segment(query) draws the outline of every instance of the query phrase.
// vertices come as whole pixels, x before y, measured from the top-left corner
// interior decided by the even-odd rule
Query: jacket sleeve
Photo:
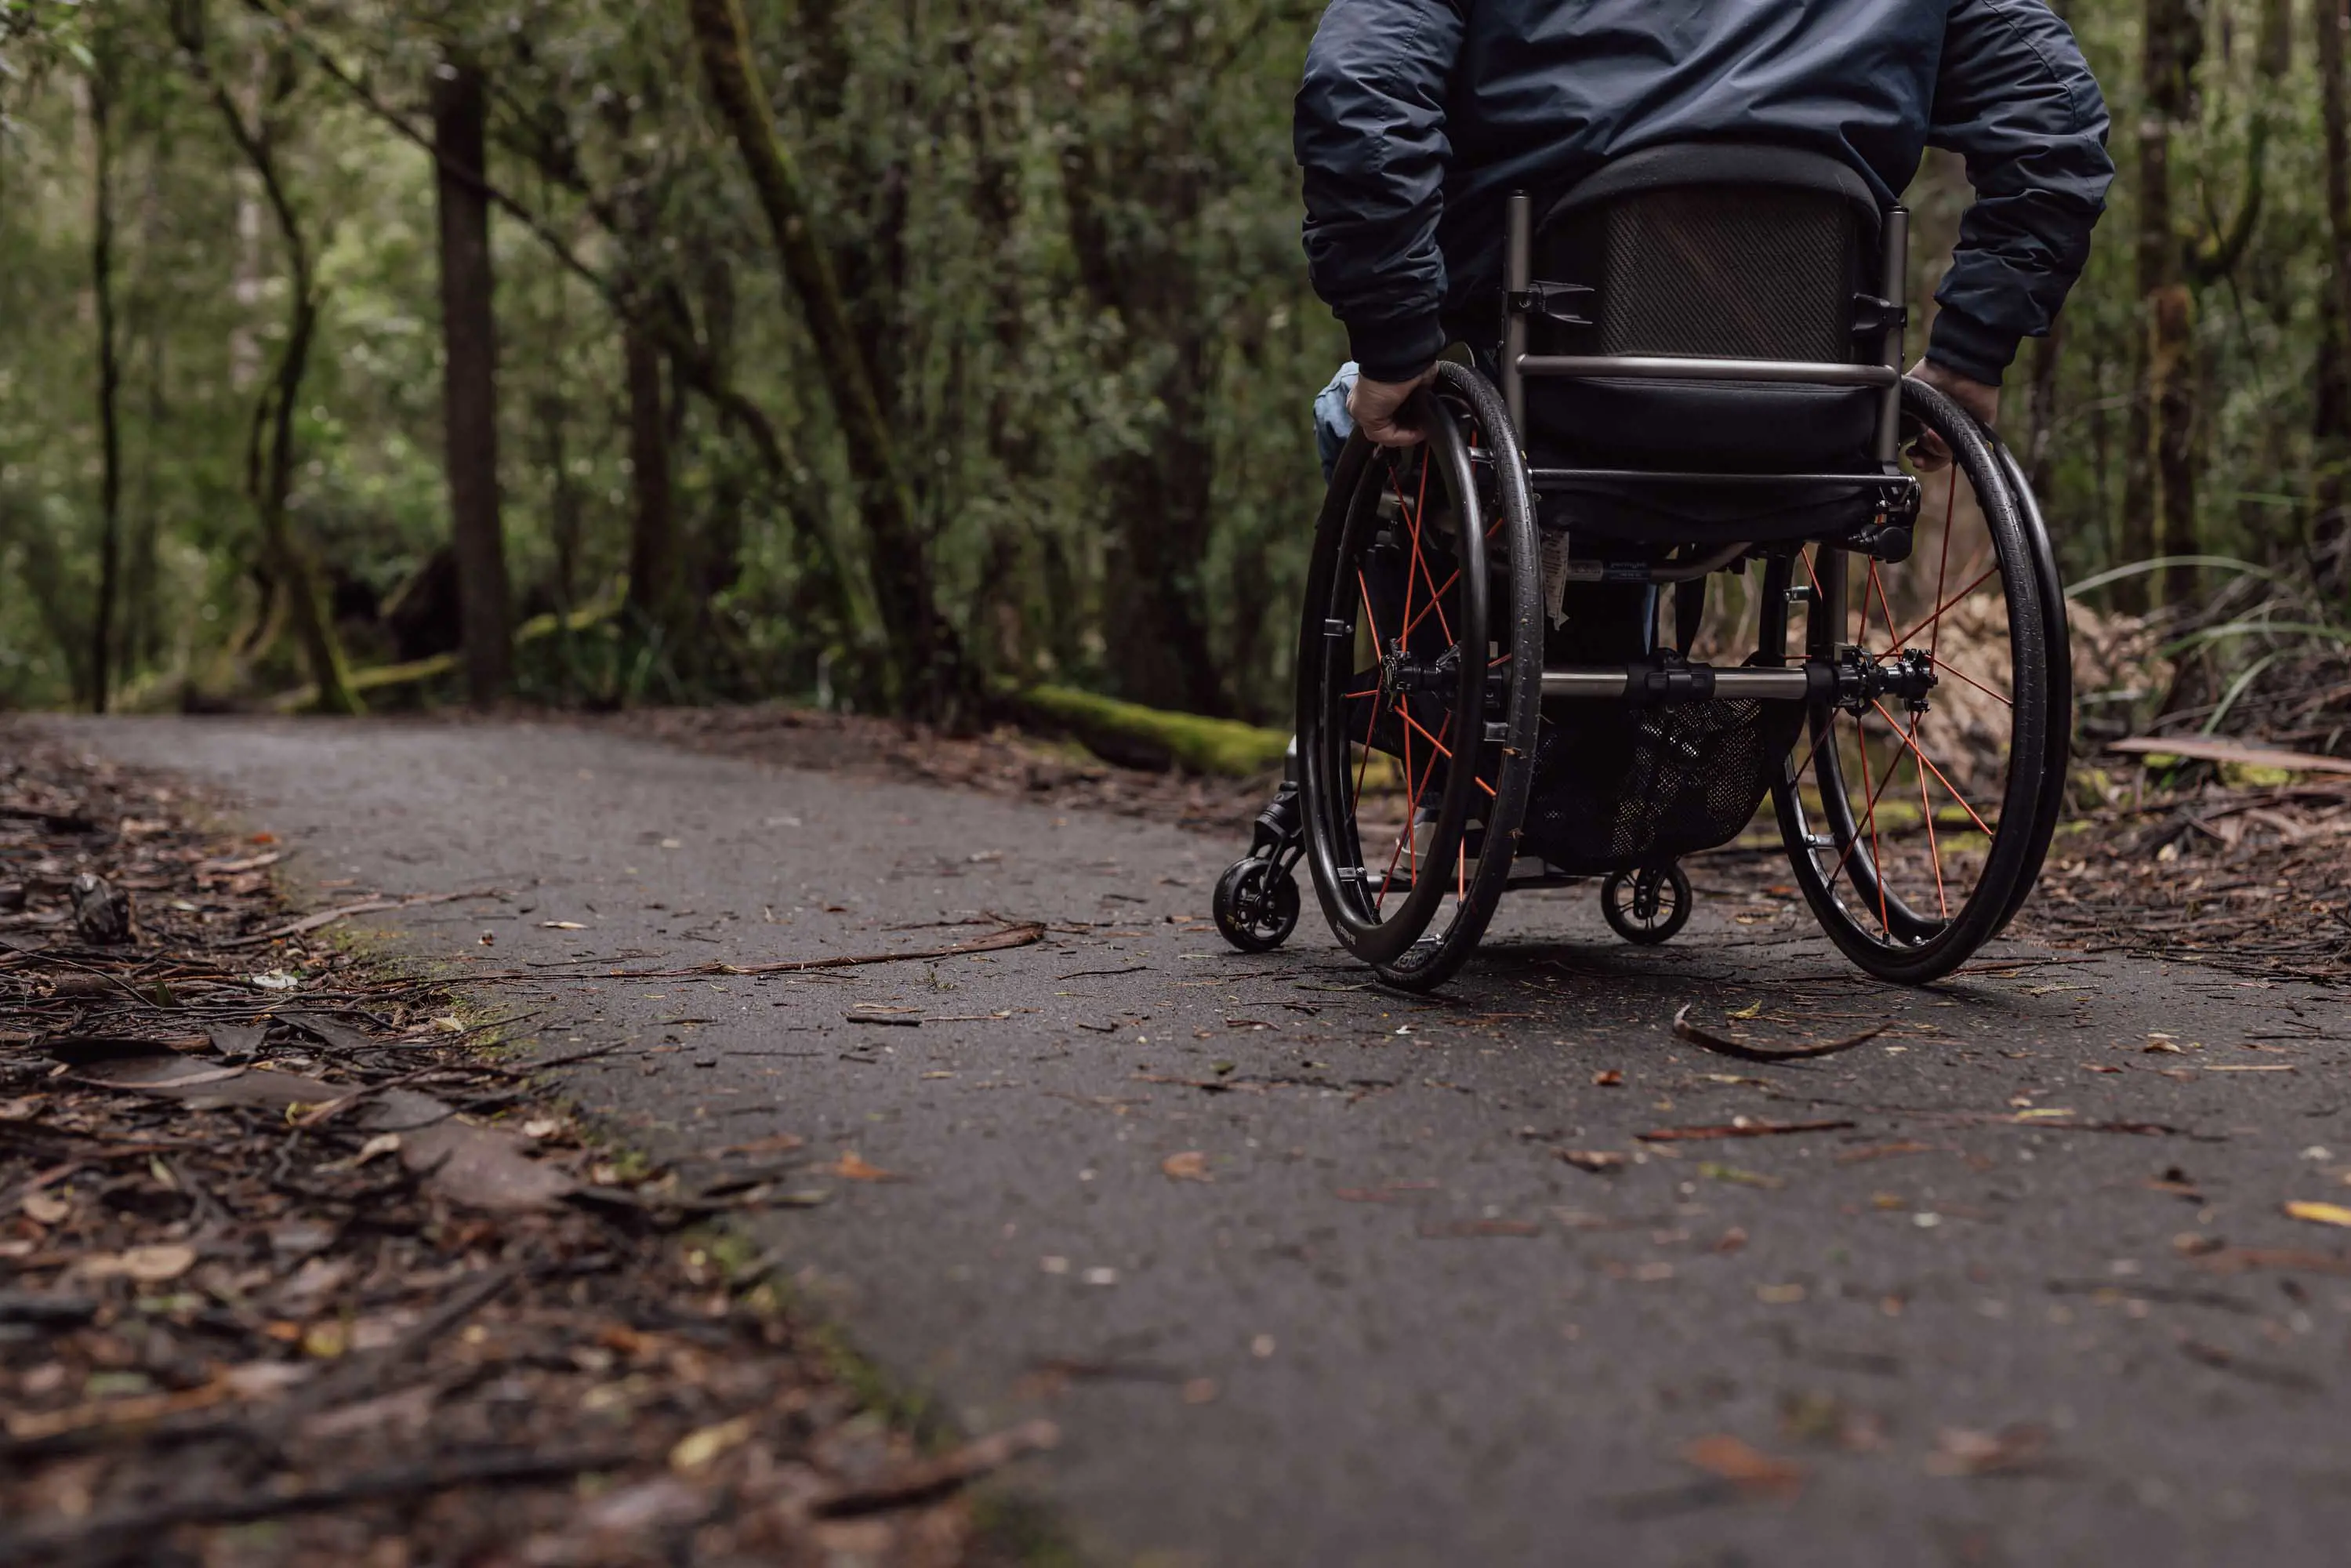
[[[1303,235],[1313,286],[1349,330],[1353,358],[1376,381],[1407,381],[1426,368],[1448,340],[1438,317],[1447,278],[1437,239],[1447,155],[1446,89],[1462,37],[1462,18],[1447,0],[1332,0],[1312,39],[1295,106],[1294,149],[1302,172],[1306,213]]]
[[[2103,97],[2068,27],[2040,0],[1954,0],[1949,18],[1928,141],[1962,155],[1976,200],[1961,219],[1954,260],[1937,292],[1938,310],[1927,356],[1970,378],[1997,384],[2023,336],[2044,335],[2083,267],[2114,169],[2105,147],[2109,120]]]

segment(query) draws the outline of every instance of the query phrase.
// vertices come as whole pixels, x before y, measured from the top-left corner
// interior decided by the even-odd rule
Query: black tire
[[[1669,941],[1687,925],[1694,907],[1694,888],[1678,862],[1656,872],[1612,873],[1604,880],[1601,896],[1603,915],[1620,938],[1635,945],[1653,946]],[[1644,889],[1641,882],[1653,874],[1657,879],[1654,889]],[[1646,914],[1642,913],[1645,902],[1652,905]]]
[[[1342,453],[1317,529],[1299,647],[1298,760],[1306,859],[1333,936],[1390,985],[1419,991],[1443,983],[1476,947],[1509,877],[1531,782],[1541,664],[1539,570],[1532,504],[1523,461],[1498,392],[1475,371],[1447,363],[1414,409],[1429,439],[1402,453],[1375,448],[1358,434]],[[1364,791],[1374,755],[1402,763],[1403,821],[1391,826],[1376,819],[1397,804],[1385,790]],[[1367,632],[1374,643],[1364,668],[1357,649]]]
[[[1296,879],[1289,868],[1270,857],[1250,856],[1232,863],[1219,878],[1212,898],[1212,911],[1219,933],[1237,950],[1254,953],[1269,951],[1280,946],[1295,930],[1302,902]]]
[[[2067,600],[2053,546],[2030,484],[2016,458],[1994,433],[1984,432],[2019,502],[2019,514],[2033,557],[2043,607],[2048,665],[2050,740],[2044,764],[2043,789],[2026,871],[2018,883],[2000,928],[2005,930],[2032,893],[2065,808],[2074,720]]]
[[[1938,538],[1932,538],[1933,495],[1945,482],[1929,482],[1912,557],[1899,568],[1826,546],[1777,559],[1766,576],[1766,657],[1784,635],[1788,591],[1808,571],[1803,655],[1834,659],[1857,631],[1873,664],[1917,653],[1935,672],[1947,716],[1970,750],[1944,750],[1931,692],[1923,710],[1899,721],[1882,696],[1844,709],[1825,697],[1812,702],[1806,727],[1772,791],[1795,878],[1827,936],[1858,967],[1886,981],[1920,985],[1949,975],[1997,933],[2028,894],[2046,849],[2063,785],[2064,739],[2053,725],[2053,703],[2069,703],[2069,685],[2052,671],[2052,616],[2043,588],[2054,575],[2029,518],[2029,500],[1980,424],[1945,396],[1912,379],[1902,389],[1906,425],[1933,431],[1955,455]],[[1983,546],[1983,570],[1951,594],[1953,538],[1963,528]],[[1896,632],[1895,598],[1923,584],[1933,613],[1906,632]],[[1917,828],[1903,826],[1908,795],[1880,811],[1879,803],[1907,768],[1917,789]],[[1972,616],[1977,644],[1964,658],[1941,652],[1947,622],[1954,632]],[[1956,510],[1960,477],[1972,490],[1980,528]],[[1869,649],[1873,600],[1886,622],[1887,647]],[[1885,578],[1913,570],[1933,575],[1887,585]],[[1929,650],[1909,648],[1919,632],[1930,633]],[[1975,572],[1980,558],[1968,556],[1959,576]]]

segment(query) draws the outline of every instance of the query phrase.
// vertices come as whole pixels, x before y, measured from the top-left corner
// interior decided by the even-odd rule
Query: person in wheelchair
[[[1987,425],[1996,423],[2000,382],[2022,337],[2045,335],[2082,267],[2112,173],[2104,99],[2067,26],[2040,0],[1709,0],[1669,7],[1645,0],[1334,0],[1315,34],[1296,104],[1295,152],[1304,173],[1305,245],[1314,287],[1347,328],[1354,365],[1341,422],[1389,446],[1416,441],[1405,405],[1447,343],[1492,337],[1508,193],[1562,193],[1602,167],[1646,150],[1689,142],[1804,150],[1838,161],[1890,205],[1932,145],[1960,153],[1978,199],[1966,214],[1918,375]]]
[[[2061,584],[2034,497],[1994,434],[2001,379],[2023,337],[2046,333],[2082,267],[2112,172],[2103,99],[2067,27],[2038,0],[1332,0],[1311,47],[1294,123],[1311,281],[1347,329],[1353,360],[1316,402],[1329,492],[1318,528],[1299,648],[1299,728],[1290,776],[1217,894],[1218,925],[1238,947],[1271,947],[1295,925],[1301,858],[1340,942],[1397,986],[1439,984],[1479,942],[1502,890],[1600,875],[1608,923],[1632,941],[1665,940],[1688,918],[1693,894],[1679,858],[1738,838],[1768,796],[1799,887],[1831,938],[1870,973],[1915,983],[1947,974],[2003,927],[2032,889],[2061,802],[2072,714]],[[1973,190],[1921,359],[1904,375],[1908,218],[1896,199],[1930,144],[1961,153]],[[1733,665],[1694,658],[1708,626],[1755,643]]]

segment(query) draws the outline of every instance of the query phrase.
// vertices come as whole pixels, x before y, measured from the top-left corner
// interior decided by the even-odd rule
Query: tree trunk
[[[2320,587],[2339,599],[2351,591],[2351,519],[2346,519],[2346,465],[2351,465],[2351,104],[2346,104],[2345,33],[2351,26],[2351,0],[2317,0],[2314,6],[2323,129],[2325,199],[2327,217],[2327,281],[2321,294],[2315,382],[2316,494],[2310,545]]]
[[[1159,82],[1134,78],[1119,84],[1136,108],[1117,133],[1094,143],[1066,141],[1061,169],[1075,268],[1093,307],[1120,319],[1123,353],[1152,357],[1158,370],[1146,389],[1158,414],[1141,449],[1123,451],[1109,462],[1105,487],[1107,549],[1104,617],[1112,679],[1121,697],[1144,705],[1220,716],[1229,710],[1209,641],[1206,567],[1210,541],[1215,449],[1210,432],[1214,335],[1223,329],[1207,306],[1199,256],[1189,253],[1210,195],[1198,162],[1169,141],[1188,134],[1183,113]],[[1143,35],[1142,59],[1187,59],[1196,43],[1188,12],[1152,10]],[[1102,64],[1074,54],[1064,62],[1068,74],[1095,80]]]
[[[2137,130],[2138,199],[2136,268],[2141,311],[2137,392],[2132,409],[2122,549],[2126,559],[2146,559],[2159,554],[2192,554],[2195,549],[2193,447],[2196,365],[2192,344],[2194,315],[2173,208],[2169,159],[2173,131],[2193,111],[2195,71],[2204,45],[2201,0],[2144,0],[2142,68],[2145,108]],[[2165,598],[2176,601],[2194,592],[2193,570],[2174,567],[2164,573]],[[2117,599],[2126,609],[2147,608],[2148,580],[2139,576],[2117,583]]]
[[[289,513],[296,410],[318,319],[319,297],[310,250],[277,159],[277,113],[294,88],[294,71],[289,57],[273,60],[264,100],[251,121],[215,74],[205,54],[201,8],[174,8],[172,17],[177,39],[237,147],[259,180],[287,251],[290,315],[285,347],[253,414],[246,452],[246,485],[260,523],[266,559],[287,601],[287,613],[306,659],[321,712],[349,715],[363,711],[319,589],[316,565]]]
[[[469,695],[476,706],[491,703],[506,693],[512,679],[510,596],[503,544],[497,465],[496,348],[488,201],[485,183],[486,113],[484,78],[475,65],[445,63],[434,76],[431,93],[438,200],[444,349],[445,455]]]
[[[817,351],[818,367],[841,429],[870,545],[869,563],[890,652],[889,685],[899,704],[916,713],[945,715],[963,706],[968,680],[957,638],[937,609],[919,516],[880,396],[878,373],[862,346],[789,152],[778,136],[753,62],[740,0],[686,0],[686,8],[714,100],[734,141],[767,217],[787,283],[800,305]]]
[[[658,341],[648,332],[632,324],[624,328],[623,346],[629,411],[630,451],[633,505],[631,538],[629,603],[648,623],[664,632],[674,632],[676,621],[677,552],[671,490],[668,426],[664,410],[663,380],[664,360]]]
[[[99,578],[90,635],[89,696],[93,712],[106,712],[112,685],[115,609],[120,596],[121,460],[119,402],[120,377],[112,256],[115,225],[112,200],[114,156],[110,51],[100,43],[98,64],[89,80],[89,102],[95,152],[93,232],[91,257],[98,343],[98,411],[101,449]]]

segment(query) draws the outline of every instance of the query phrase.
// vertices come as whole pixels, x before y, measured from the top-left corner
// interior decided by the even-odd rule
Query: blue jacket
[[[1305,244],[1314,287],[1349,329],[1353,357],[1377,380],[1409,380],[1450,340],[1491,335],[1504,198],[1514,189],[1554,196],[1610,159],[1665,142],[1741,138],[1782,143],[1845,159],[1889,202],[1909,181],[1928,144],[1961,153],[1978,198],[1962,219],[1956,257],[1942,282],[1928,355],[1966,376],[1996,383],[2023,336],[2045,333],[2082,267],[2111,175],[2105,101],[2070,32],[2042,0],[1332,0],[1315,34],[1295,109],[1294,150],[1304,172]]]

